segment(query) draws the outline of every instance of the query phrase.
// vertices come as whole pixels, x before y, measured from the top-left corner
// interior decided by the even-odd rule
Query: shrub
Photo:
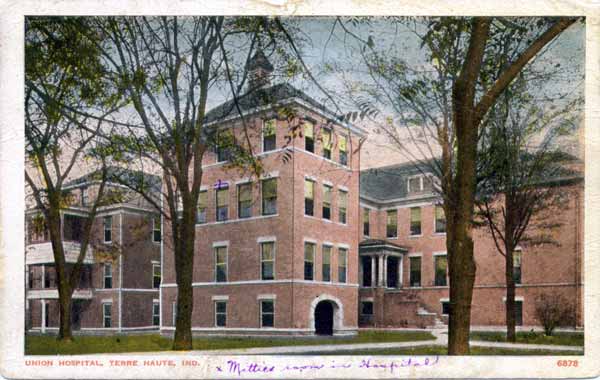
[[[575,326],[575,307],[570,301],[561,295],[557,294],[542,294],[536,298],[535,305],[535,314],[536,318],[542,325],[547,336],[551,336],[556,327]]]

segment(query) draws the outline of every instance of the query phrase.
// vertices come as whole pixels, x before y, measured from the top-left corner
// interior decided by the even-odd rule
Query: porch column
[[[383,286],[386,287],[388,286],[387,279],[387,275],[388,259],[388,255],[384,255],[383,258],[384,265],[383,272]]]
[[[398,283],[397,287],[400,288],[404,287],[403,286],[403,256],[399,256],[398,259]]]
[[[383,276],[384,272],[384,257],[385,256],[381,255],[379,257],[378,255],[379,266],[378,275],[379,277],[378,286],[383,287],[384,285],[384,280]]]
[[[375,287],[377,285],[376,282],[376,265],[375,256],[371,256],[371,287]]]
[[[46,304],[44,300],[40,300],[41,304],[41,332],[44,333],[45,333],[46,327],[45,329],[46,323]]]

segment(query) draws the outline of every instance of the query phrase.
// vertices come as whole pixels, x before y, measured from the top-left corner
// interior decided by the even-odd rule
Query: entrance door
[[[315,307],[315,333],[318,335],[333,335],[333,306],[331,302],[327,301],[322,301]]]

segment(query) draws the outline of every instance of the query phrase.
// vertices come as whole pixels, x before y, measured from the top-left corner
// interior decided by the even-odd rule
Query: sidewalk
[[[446,329],[431,329],[431,333],[437,338],[434,340],[406,342],[367,343],[351,344],[321,345],[265,347],[240,349],[209,350],[199,351],[191,351],[186,353],[194,355],[264,355],[309,354],[313,352],[323,353],[328,352],[378,349],[401,348],[406,348],[422,346],[446,346],[448,337]],[[572,351],[575,353],[583,351],[583,347],[577,346],[569,346],[549,345],[495,342],[481,341],[476,341],[470,340],[470,346],[503,348],[518,349],[538,349],[562,351]],[[161,352],[167,354],[171,354],[174,352]],[[350,351],[348,354],[353,355]]]

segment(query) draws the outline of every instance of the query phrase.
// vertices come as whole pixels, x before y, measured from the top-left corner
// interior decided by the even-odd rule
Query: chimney
[[[274,69],[272,65],[264,54],[261,48],[259,48],[255,55],[250,59],[247,65],[248,75],[248,92],[252,91],[265,86],[270,85],[270,75]]]

